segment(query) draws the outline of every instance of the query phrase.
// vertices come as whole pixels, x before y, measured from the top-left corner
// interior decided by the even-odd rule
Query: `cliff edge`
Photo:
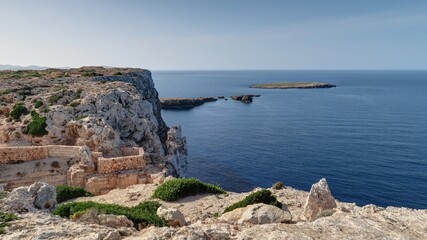
[[[160,101],[151,76],[151,72],[143,69],[121,68],[84,67],[70,70],[50,69],[39,71],[0,71],[0,153],[5,161],[0,162],[2,169],[22,169],[12,175],[4,171],[0,172],[0,178],[5,182],[15,182],[9,188],[29,184],[28,179],[34,178],[34,181],[49,181],[53,184],[83,185],[94,177],[102,178],[106,181],[115,177],[122,183],[111,184],[110,189],[119,186],[154,181],[155,174],[171,175],[177,177],[185,176],[187,167],[187,151],[186,142],[179,127],[167,127],[161,116],[161,108]],[[101,165],[106,167],[102,172],[98,171]],[[130,177],[119,173],[134,174]],[[100,181],[91,185],[103,185]],[[124,160],[119,167],[117,162],[124,159]],[[47,162],[51,167],[43,167]],[[70,147],[84,147],[78,149]]]

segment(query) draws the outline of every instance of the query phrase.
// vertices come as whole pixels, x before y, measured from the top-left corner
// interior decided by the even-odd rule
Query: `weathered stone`
[[[35,212],[39,210],[46,210],[50,211],[54,209],[57,203],[56,198],[56,191],[55,187],[41,182],[37,182],[28,187],[20,187],[15,189],[5,198],[0,200],[0,206],[2,209],[20,213],[31,212]]]
[[[334,197],[332,195],[326,180],[327,179],[323,178],[317,183],[312,185],[310,192],[308,196],[304,205],[303,218],[310,221],[315,220],[318,214],[325,210],[332,209],[337,207]]]
[[[227,213],[223,214],[219,219],[226,222],[242,224],[246,223],[257,224],[282,223],[287,223],[291,221],[292,217],[289,211],[280,209],[274,206],[260,203],[260,204],[249,205],[244,208],[239,208]]]
[[[46,183],[41,183],[37,182],[39,183],[35,183],[29,187],[28,191],[31,196],[34,196],[34,206],[38,209],[46,210],[45,209],[52,211],[55,208],[57,203],[56,198],[57,196],[55,187]]]
[[[157,209],[157,214],[158,216],[163,218],[167,221],[170,226],[183,226],[187,223],[186,222],[184,215],[178,210],[174,208],[168,208],[161,206]]]

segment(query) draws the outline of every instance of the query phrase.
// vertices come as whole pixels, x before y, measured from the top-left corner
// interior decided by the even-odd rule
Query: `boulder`
[[[162,218],[163,218],[167,221],[170,226],[174,226],[174,227],[178,226],[182,226],[181,227],[186,225],[186,221],[184,216],[178,209],[172,208],[168,208],[161,206],[157,209],[157,215]]]
[[[103,214],[99,214],[98,210],[94,209],[88,209],[82,214],[77,214],[73,216],[71,220],[77,222],[81,222],[93,224],[97,224],[113,228],[120,228],[124,227],[126,228],[130,228],[134,226],[133,222],[129,220],[126,216],[122,215]]]
[[[103,214],[99,214],[97,217],[100,225],[102,225],[114,228],[127,227],[133,227],[133,222],[129,220],[126,216],[121,215]]]
[[[306,201],[304,205],[302,218],[311,221],[315,220],[318,215],[323,211],[333,209],[337,207],[334,197],[332,195],[327,182],[325,178],[322,178],[319,182],[312,185],[310,192],[307,197]]]
[[[242,224],[246,223],[257,224],[282,223],[289,223],[292,219],[291,213],[287,210],[283,210],[274,206],[261,203],[259,204],[250,205],[244,208],[238,208],[230,212],[223,214],[218,220],[234,224],[235,223]]]
[[[44,210],[51,211],[55,208],[57,203],[56,198],[56,191],[55,187],[46,183],[42,182],[37,182],[28,187],[20,187],[16,188],[5,198],[0,200],[0,206],[2,209],[20,213],[31,212],[35,212],[39,210]]]
[[[53,186],[43,182],[37,182],[33,184],[28,188],[28,194],[29,192],[30,196],[34,196],[34,200],[33,202],[34,206],[38,209],[51,211],[56,207],[57,201],[56,202],[57,195],[55,186]]]

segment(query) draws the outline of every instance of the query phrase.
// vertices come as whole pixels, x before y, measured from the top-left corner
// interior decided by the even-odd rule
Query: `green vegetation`
[[[68,186],[62,185],[60,185],[56,187],[57,197],[57,202],[60,203],[68,200],[73,199],[80,197],[86,197],[93,196],[93,194],[89,192],[87,192],[84,188],[80,187]]]
[[[0,79],[14,79],[29,78],[38,77],[42,77],[42,76],[38,71],[32,70],[20,70],[16,71],[0,71]]]
[[[105,204],[97,203],[89,201],[90,202],[75,202],[63,204],[59,205],[54,211],[53,214],[66,218],[69,218],[73,215],[80,212],[91,209],[96,209],[100,213],[118,215],[123,215],[133,222],[136,227],[138,224],[149,225],[153,225],[161,227],[167,225],[165,220],[161,218],[156,214],[157,210],[160,205],[158,202],[145,202],[141,203],[136,206],[132,207],[126,207],[114,204]]]
[[[120,72],[117,72],[113,75],[116,76],[124,75]]]
[[[88,70],[81,75],[84,77],[89,77],[100,76],[104,76],[103,74],[95,72],[94,70]]]
[[[41,107],[43,104],[42,100],[38,99],[37,99],[34,104],[34,107],[37,108]]]
[[[28,114],[28,110],[27,109],[24,105],[23,103],[18,103],[16,104],[15,104],[12,110],[11,110],[9,114],[12,118],[16,120],[20,119],[21,116],[24,115]]]
[[[74,101],[70,103],[69,106],[70,106],[74,108],[80,105],[80,101]]]
[[[204,183],[199,180],[192,178],[188,179],[175,179],[167,181],[158,187],[153,194],[153,198],[157,198],[166,201],[174,201],[184,197],[203,193],[207,193],[220,194],[225,193],[225,191],[219,187],[211,184]]]
[[[5,89],[0,91],[0,95],[4,95],[8,94],[12,92],[12,89]]]
[[[59,96],[55,95],[53,95],[49,97],[48,101],[50,105],[52,105],[58,102],[59,98]]]
[[[15,220],[19,219],[18,218],[15,214],[9,213],[4,212],[0,211],[0,234],[4,234],[5,230],[4,228],[8,225],[8,222]]]
[[[277,182],[272,185],[272,189],[280,190],[281,189],[284,187],[284,183],[280,181]]]
[[[26,133],[34,136],[42,136],[47,134],[46,128],[47,126],[45,117],[40,117],[40,116],[37,112],[33,111],[31,112],[32,120],[27,126]]]
[[[238,202],[233,204],[225,209],[223,213],[229,212],[235,209],[240,208],[246,207],[246,206],[254,204],[261,203],[267,204],[275,206],[279,208],[283,208],[281,203],[277,201],[276,197],[272,195],[271,191],[267,190],[261,190],[256,192],[252,193],[241,201]]]
[[[78,89],[74,97],[74,100],[81,98],[82,89]]]

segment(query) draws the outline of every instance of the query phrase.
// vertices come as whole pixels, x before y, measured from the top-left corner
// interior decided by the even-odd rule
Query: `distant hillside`
[[[38,66],[32,65],[28,66],[10,65],[1,65],[0,63],[0,70],[44,70],[48,68],[49,67]]]

